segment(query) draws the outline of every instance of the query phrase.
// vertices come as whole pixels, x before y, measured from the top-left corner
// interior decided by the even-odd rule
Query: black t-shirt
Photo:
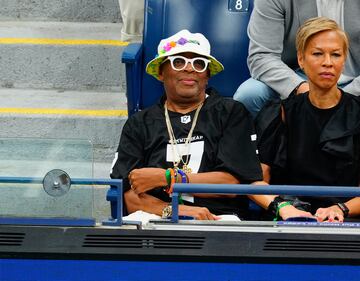
[[[322,131],[324,127],[332,115],[341,105],[344,99],[341,99],[337,106],[329,109],[320,109],[312,105],[308,98],[308,94],[304,94],[303,99],[297,106],[297,110],[286,110],[287,137],[288,141],[287,163],[288,183],[291,184],[306,185],[310,184],[315,185],[334,185],[336,172],[336,165],[337,157],[322,151],[319,142]]]
[[[360,108],[358,98],[343,92],[339,102],[335,107],[328,109],[320,109],[313,106],[309,100],[308,93],[290,97],[282,102],[285,114],[285,123],[281,122],[279,117],[273,122],[282,123],[277,126],[272,124],[271,131],[262,131],[259,140],[260,161],[270,165],[274,173],[271,183],[276,184],[333,186],[359,186],[359,127]],[[312,212],[321,207],[328,207],[337,202],[345,202],[351,198],[341,197],[300,197],[300,199],[312,203]],[[259,119],[265,120],[267,114],[265,111],[277,110],[278,106],[274,103],[263,110]]]
[[[217,171],[223,171],[228,172],[239,179],[241,183],[248,183],[262,179],[262,174],[258,158],[256,154],[256,147],[254,130],[250,115],[241,103],[220,96],[211,88],[207,93],[208,95],[200,112],[192,137],[189,154],[189,166],[194,173]],[[160,103],[146,109],[132,116],[124,125],[115,163],[110,177],[123,179],[124,191],[129,190],[128,174],[132,169],[147,167],[169,168],[173,167],[172,154],[164,113],[164,98]],[[215,214],[227,214],[234,213],[242,216],[247,208],[247,201],[243,196],[238,199],[205,199],[194,197],[195,206],[202,206],[206,207]],[[178,147],[183,146],[191,126],[195,111],[183,115],[178,113],[169,111],[171,122]],[[170,201],[168,194],[164,192],[162,186],[147,193],[166,201]]]

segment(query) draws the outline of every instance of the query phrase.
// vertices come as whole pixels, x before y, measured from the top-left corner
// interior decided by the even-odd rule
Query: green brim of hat
[[[148,63],[146,67],[146,73],[154,77],[158,80],[159,80],[159,72],[160,66],[165,59],[168,57],[166,56],[159,56]],[[210,71],[210,77],[215,75],[220,72],[224,70],[224,68],[222,64],[212,56],[211,56],[206,57],[210,60],[208,67]]]

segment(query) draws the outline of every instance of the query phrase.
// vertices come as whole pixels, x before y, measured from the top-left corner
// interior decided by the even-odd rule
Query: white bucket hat
[[[158,52],[155,58],[148,63],[146,67],[146,72],[151,75],[158,79],[159,79],[159,68],[162,62],[169,56],[181,53],[188,52],[194,53],[208,58],[210,62],[208,67],[210,71],[210,77],[224,70],[223,66],[217,59],[210,55],[210,43],[203,34],[199,33],[192,33],[185,29],[180,31],[174,35],[168,38],[161,40],[158,46]]]

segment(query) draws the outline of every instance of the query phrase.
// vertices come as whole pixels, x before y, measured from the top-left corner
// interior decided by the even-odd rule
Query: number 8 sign
[[[228,0],[228,10],[232,12],[248,12],[249,8],[249,0]]]

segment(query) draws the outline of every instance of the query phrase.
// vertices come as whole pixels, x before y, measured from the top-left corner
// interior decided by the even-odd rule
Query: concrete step
[[[66,23],[54,22],[50,23],[38,22],[0,22],[0,87],[16,88],[54,89],[77,90],[124,91],[125,87],[124,67],[120,59],[124,46],[128,44],[119,40],[121,24],[97,23]]]
[[[10,89],[0,89],[0,116],[1,122],[0,137],[12,137],[73,139],[90,140],[93,146],[94,152],[94,160],[97,164],[97,170],[96,175],[108,177],[111,164],[119,141],[122,128],[127,118],[126,101],[125,94],[110,92],[105,92],[85,91],[79,92],[69,91],[61,92],[54,90],[32,90]]]
[[[121,22],[120,10],[119,9],[118,0],[36,0],[1,0],[0,11],[0,21],[5,20],[28,21],[57,21],[80,22]]]
[[[94,178],[108,178],[112,162],[119,140],[123,125],[127,118],[126,105],[124,67],[121,63],[120,57],[126,43],[120,41],[121,19],[117,0],[1,0],[0,11],[0,118],[1,122],[0,137],[13,138],[28,138],[83,139],[92,141],[94,152]],[[94,186],[94,214],[98,221],[109,217],[109,204],[105,200],[107,186]],[[82,208],[79,204],[78,209]]]

